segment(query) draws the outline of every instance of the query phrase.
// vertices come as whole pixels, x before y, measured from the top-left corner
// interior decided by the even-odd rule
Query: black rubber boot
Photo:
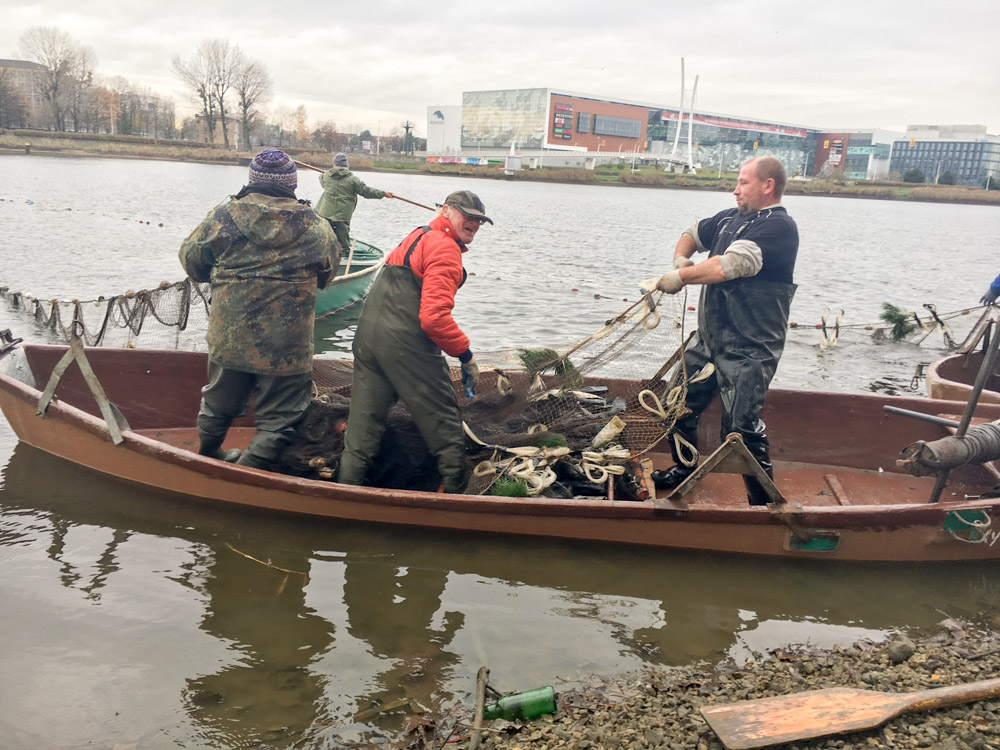
[[[769,478],[773,479],[773,466],[769,456],[769,447],[766,436],[762,433],[752,436],[744,435],[744,442],[751,454],[755,458]],[[747,490],[748,503],[752,506],[764,506],[769,504],[771,500],[755,477],[744,475],[744,483]]]
[[[660,490],[673,490],[692,474],[697,467],[696,466],[688,467],[681,464],[677,464],[666,470],[656,470],[652,472],[651,477],[656,488]]]
[[[224,438],[207,438],[201,437],[198,454],[230,463],[235,463],[240,459],[242,452],[238,449],[233,449],[226,451],[220,449]]]
[[[670,442],[671,450],[675,465],[666,470],[657,470],[652,472],[651,477],[657,489],[671,491],[677,487],[695,471],[698,459],[696,438],[697,432],[697,417],[693,420],[688,420],[687,429],[675,429],[675,433],[692,445],[694,452],[695,465],[688,466],[682,462],[677,450],[677,444],[672,435],[668,438]]]

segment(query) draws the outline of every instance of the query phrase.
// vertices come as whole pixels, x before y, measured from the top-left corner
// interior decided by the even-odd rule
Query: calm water
[[[844,644],[903,628],[930,628],[945,616],[992,619],[1000,617],[1000,577],[994,565],[868,566],[757,560],[314,522],[222,511],[153,495],[88,473],[18,443],[5,423],[0,424],[0,639],[5,667],[0,676],[0,747],[143,747],[338,747],[368,731],[398,729],[399,713],[353,725],[351,715],[378,704],[409,698],[414,708],[471,703],[477,667],[489,663],[493,682],[501,691],[566,685],[585,676],[730,656],[741,659],[790,642]],[[664,270],[679,232],[694,219],[731,205],[727,194],[496,182],[362,172],[367,182],[429,206],[454,189],[471,188],[482,196],[497,226],[483,228],[466,259],[472,278],[459,294],[455,315],[479,349],[562,343],[589,334],[636,297],[635,282]],[[845,311],[844,323],[876,323],[884,300],[915,311],[928,302],[947,312],[973,306],[996,273],[1000,212],[993,208],[792,197],[785,201],[802,234],[793,317],[798,322],[776,380],[785,387],[862,391],[906,388],[917,362],[935,359],[944,349],[937,333],[922,344],[874,344],[862,336],[846,336],[838,348],[822,350],[815,328],[824,308]],[[152,162],[9,156],[0,158],[0,208],[5,286],[36,295],[88,299],[180,279],[178,244],[212,206],[243,183],[245,169]],[[431,214],[400,201],[361,201],[353,226],[355,236],[388,248]],[[349,348],[351,313],[317,325],[318,349],[337,355]],[[47,340],[47,334],[0,302],[0,326],[32,340]],[[317,176],[302,172],[300,197],[319,197]]]

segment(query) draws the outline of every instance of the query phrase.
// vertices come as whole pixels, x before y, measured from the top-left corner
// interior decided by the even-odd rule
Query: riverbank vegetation
[[[633,165],[628,161],[600,165],[596,169],[543,167],[505,174],[502,162],[483,165],[429,163],[420,157],[397,154],[376,155],[358,153],[350,155],[352,169],[402,172],[482,178],[671,189],[680,189],[728,192],[734,190],[737,174],[733,172],[704,171],[696,174],[671,174],[653,165]],[[228,150],[203,143],[116,135],[76,134],[42,131],[0,130],[0,149],[9,153],[21,153],[159,159],[226,164],[246,163],[254,152]],[[953,185],[858,181],[834,177],[826,179],[790,179],[785,194],[916,201],[1000,205],[1000,191]],[[330,167],[332,154],[324,150],[285,148],[296,160],[324,169]]]

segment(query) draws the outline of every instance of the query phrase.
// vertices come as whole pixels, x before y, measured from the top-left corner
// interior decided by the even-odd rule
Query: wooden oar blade
[[[905,696],[844,688],[834,688],[805,692],[793,695],[742,701],[726,705],[703,707],[700,712],[728,750],[750,750],[783,743],[875,728],[901,713],[906,704]]]

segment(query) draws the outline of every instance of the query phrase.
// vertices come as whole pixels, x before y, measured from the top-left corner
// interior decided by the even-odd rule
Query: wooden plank
[[[838,504],[842,506],[850,505],[851,502],[839,479],[833,474],[825,474],[824,478]]]

